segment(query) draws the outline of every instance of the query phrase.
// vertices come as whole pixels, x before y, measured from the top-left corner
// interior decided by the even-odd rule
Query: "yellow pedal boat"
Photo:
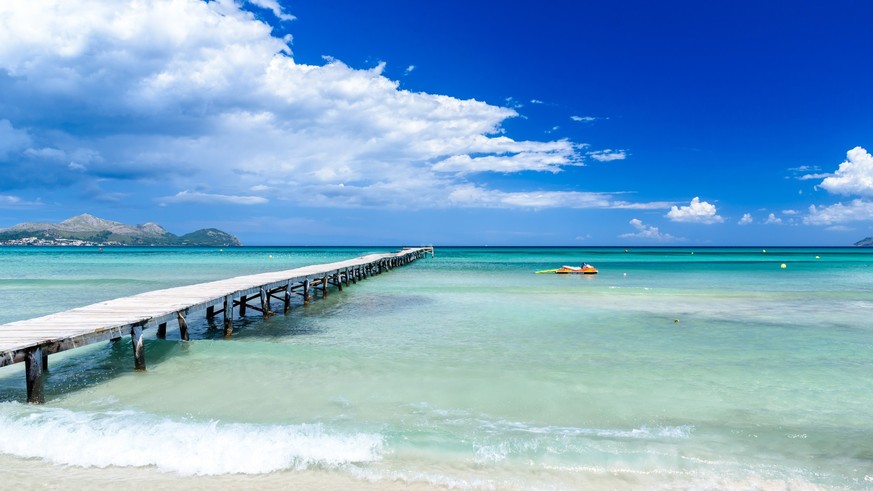
[[[565,265],[560,268],[547,270],[537,271],[536,274],[552,273],[559,274],[597,274],[598,270],[594,267],[588,264],[584,264],[579,267]]]

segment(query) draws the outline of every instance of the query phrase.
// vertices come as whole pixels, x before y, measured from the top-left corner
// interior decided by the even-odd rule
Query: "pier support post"
[[[334,277],[335,278],[335,282],[339,291],[343,291],[343,289],[342,272],[338,271]]]
[[[309,279],[305,279],[303,283],[303,300],[304,306],[309,305],[310,299],[311,301],[310,292],[310,283]]]
[[[271,316],[270,301],[266,292],[265,288],[262,287],[260,290],[260,300],[262,313],[264,318]]]
[[[177,317],[179,326],[180,336],[181,340],[185,341],[189,341],[188,324],[186,320],[184,313],[181,311],[177,313]]]
[[[326,298],[328,294],[328,278],[327,274],[325,274],[322,279],[322,298]]]
[[[290,281],[285,287],[284,292],[284,313],[287,314],[291,311],[291,285]]]
[[[145,356],[144,353],[143,332],[141,326],[133,326],[131,329],[131,338],[134,354],[134,360],[135,370],[142,371],[146,370]]]
[[[158,327],[156,333],[156,337],[160,339],[165,339],[166,337],[166,333],[167,323],[160,323]]]
[[[232,324],[233,314],[233,295],[227,295],[224,299],[224,337],[231,337],[233,330]]]
[[[39,347],[25,353],[27,396],[28,403],[39,404],[44,403],[44,378],[43,355],[43,349]]]
[[[206,310],[206,318],[207,320],[211,320],[215,317],[214,310],[214,306],[208,306]]]
[[[247,300],[247,296],[243,294],[240,298],[239,303],[240,304],[239,313],[240,317],[244,317],[246,314]]]
[[[345,276],[344,277],[345,286],[350,286],[350,280],[349,273],[349,269],[346,269],[344,273]]]

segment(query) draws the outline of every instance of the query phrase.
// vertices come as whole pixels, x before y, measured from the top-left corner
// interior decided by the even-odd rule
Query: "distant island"
[[[864,239],[855,243],[854,245],[856,246],[863,247],[873,247],[873,237],[868,237]]]
[[[87,214],[83,214],[58,223],[31,222],[18,224],[14,226],[0,230],[0,245],[11,246],[210,246],[217,247],[240,246],[241,244],[235,236],[214,228],[203,229],[180,236],[170,233],[158,224],[150,222],[140,225],[130,225],[103,219]]]

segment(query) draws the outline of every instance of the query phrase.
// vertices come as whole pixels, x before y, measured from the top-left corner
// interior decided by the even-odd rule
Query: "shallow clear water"
[[[238,319],[230,341],[203,318],[192,319],[192,341],[146,339],[147,373],[133,372],[130,343],[100,344],[51,357],[45,406],[25,405],[21,366],[0,369],[0,401],[0,431],[0,478],[33,483],[64,479],[64,486],[84,488],[139,485],[143,487],[359,487],[519,489],[870,489],[873,479],[873,253],[858,249],[595,249],[437,248],[436,256],[358,283],[283,316]],[[0,253],[0,323],[154,289],[349,258],[384,249],[345,248],[129,249],[6,249]],[[534,275],[535,271],[584,261],[600,268],[598,276]]]

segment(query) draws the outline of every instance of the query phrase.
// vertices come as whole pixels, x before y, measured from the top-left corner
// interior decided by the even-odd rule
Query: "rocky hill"
[[[873,237],[868,237],[864,239],[855,243],[854,245],[856,246],[865,247],[873,247]]]
[[[221,247],[241,245],[237,237],[213,228],[199,230],[182,236],[178,236],[167,231],[159,225],[151,222],[140,225],[130,225],[103,219],[87,214],[83,214],[57,223],[33,222],[23,223],[4,229],[0,229],[0,245],[97,245],[101,246],[120,245],[147,246],[212,246]]]

